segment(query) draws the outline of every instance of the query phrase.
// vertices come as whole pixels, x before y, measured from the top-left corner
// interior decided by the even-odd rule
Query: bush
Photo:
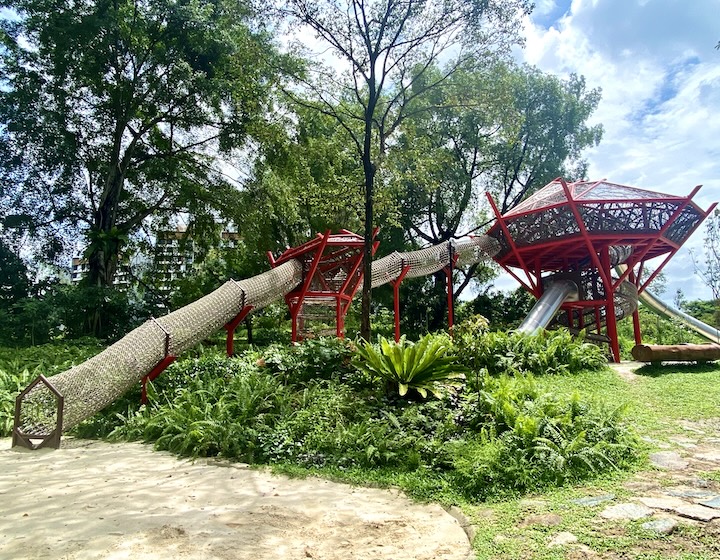
[[[324,337],[316,339],[309,339],[300,344],[290,346],[275,344],[269,346],[258,353],[258,362],[271,373],[280,375],[285,384],[303,384],[314,379],[323,379],[328,380],[333,378],[347,380],[355,373],[355,368],[350,364],[354,351],[354,345],[346,340],[330,337]]]
[[[566,399],[539,393],[531,376],[492,378],[486,375],[484,389],[466,401],[464,415],[470,428],[476,435],[454,444],[454,476],[461,491],[471,500],[511,492],[525,492],[590,477],[606,470],[624,467],[633,462],[637,439],[621,422],[622,407],[610,408],[598,403],[584,402],[576,395]]]
[[[535,335],[530,335],[514,332],[494,332],[486,333],[474,323],[460,325],[455,332],[455,342],[458,356],[463,364],[475,371],[485,370],[492,375],[530,373],[537,375],[551,374],[576,373],[580,371],[598,369],[606,366],[607,360],[601,348],[572,336],[565,328],[554,331],[543,331]]]
[[[627,464],[632,458],[633,438],[620,421],[620,412],[577,398],[560,398],[541,393],[532,376],[514,371],[515,376],[494,376],[478,371],[473,392],[467,386],[427,401],[412,401],[384,393],[376,378],[352,368],[352,344],[332,339],[318,339],[293,347],[271,347],[260,351],[252,350],[232,359],[212,353],[174,363],[149,388],[149,405],[140,407],[137,391],[76,429],[84,435],[111,433],[112,439],[136,439],[152,442],[159,448],[190,456],[220,456],[253,463],[290,465],[294,468],[323,469],[325,473],[352,473],[366,479],[393,481],[412,479],[425,499],[433,499],[432,491],[449,491],[472,500],[572,481]],[[427,355],[447,357],[448,337],[428,338],[428,348],[435,344],[444,351]],[[410,362],[423,362],[418,351]]]

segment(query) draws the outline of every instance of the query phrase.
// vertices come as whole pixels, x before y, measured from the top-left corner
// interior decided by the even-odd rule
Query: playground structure
[[[603,181],[581,181],[569,184],[557,178],[505,214],[500,214],[492,198],[487,196],[497,219],[487,234],[499,241],[500,249],[494,258],[510,274],[538,299],[538,303],[518,330],[529,333],[549,325],[559,308],[565,312],[554,320],[574,331],[585,329],[597,339],[609,343],[614,361],[620,362],[617,321],[632,314],[636,345],[642,342],[636,302],[672,257],[716,206],[704,211],[691,201],[699,186],[686,197],[668,195]],[[650,274],[645,263],[653,259],[661,260]]]
[[[452,327],[452,269],[493,258],[539,300],[519,330],[530,333],[549,325],[560,308],[564,310],[558,321],[572,329],[594,330],[597,339],[609,342],[614,359],[619,362],[616,320],[633,314],[636,342],[641,342],[636,299],[715,206],[704,212],[691,201],[699,186],[687,198],[665,195],[601,181],[570,183],[557,179],[502,216],[491,197],[487,196],[498,220],[486,235],[456,240],[408,253],[395,252],[372,262],[371,287],[391,283],[394,292],[395,336],[399,339],[399,284],[406,278],[422,276],[444,270],[447,278],[449,322]],[[293,342],[306,336],[306,322],[320,311],[335,323],[335,335],[344,337],[344,319],[354,295],[363,285],[362,247],[365,239],[345,229],[337,234],[326,232],[276,258],[269,254],[272,270],[243,281],[230,280],[210,294],[161,318],[151,319],[96,356],[48,380],[42,376],[29,385],[17,398],[12,444],[33,448],[60,446],[60,435],[117,399],[139,380],[144,384],[156,378],[179,355],[221,328],[227,331],[227,352],[232,355],[234,331],[247,315],[284,296],[291,312]],[[645,262],[655,257],[665,257],[655,272],[644,279]],[[618,277],[612,275],[614,267],[624,266]]]

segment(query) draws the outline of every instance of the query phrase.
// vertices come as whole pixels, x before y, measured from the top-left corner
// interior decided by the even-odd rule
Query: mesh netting
[[[616,321],[632,315],[637,308],[638,302],[638,294],[637,287],[629,281],[622,281],[613,295]],[[606,325],[607,319],[606,320],[607,311],[606,307],[599,308],[597,316],[594,307],[589,307],[581,309],[572,310],[573,324],[576,325],[583,324],[586,329],[600,328]],[[556,317],[556,322],[563,326],[568,326],[568,318],[566,314],[561,314]],[[596,324],[599,316],[600,323]]]
[[[257,309],[286,294],[301,281],[301,264],[297,261],[290,261],[270,271],[241,282],[229,281],[216,290],[193,303],[161,318],[148,321],[97,355],[81,364],[50,378],[50,383],[65,397],[64,408],[63,431],[68,430],[114,401],[153,369],[167,355],[177,356],[219,329],[234,318],[245,305]],[[46,403],[53,402],[55,398],[45,386],[38,385],[24,397],[19,428],[27,433],[36,433],[46,428]]]
[[[374,288],[396,279],[401,273],[404,267],[409,267],[406,277],[416,277],[428,275],[440,270],[449,264],[451,252],[458,256],[457,265],[464,266],[479,262],[492,256],[498,251],[500,246],[496,239],[486,236],[479,236],[440,244],[416,251],[404,253],[395,252],[373,262],[372,269],[372,287]]]
[[[49,381],[64,398],[62,431],[67,431],[83,420],[93,415],[115,400],[146,375],[167,356],[177,356],[209,336],[234,318],[244,307],[261,308],[288,293],[302,281],[302,264],[297,260],[291,260],[267,272],[242,281],[229,281],[216,290],[193,303],[160,318],[148,321],[97,355],[83,363],[53,377]],[[459,264],[465,265],[480,261],[497,252],[499,246],[496,240],[486,236],[472,238],[408,253],[394,253],[373,263],[373,286],[381,285],[398,277],[405,266],[411,267],[407,275],[412,277],[430,274],[449,264],[451,251],[457,255]],[[55,428],[51,404],[57,402],[55,396],[45,385],[37,385],[24,397],[19,427],[25,433],[47,433]]]

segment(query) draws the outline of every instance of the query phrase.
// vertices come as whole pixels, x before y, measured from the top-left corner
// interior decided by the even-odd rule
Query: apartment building
[[[153,285],[162,293],[167,294],[172,290],[173,282],[191,272],[197,259],[198,250],[191,237],[189,237],[184,226],[177,229],[162,231],[157,234],[154,247],[151,255],[135,255],[132,260],[147,263],[153,271]],[[86,260],[81,258],[72,258],[71,279],[72,283],[77,283],[88,273],[88,264]],[[114,283],[117,288],[128,289],[132,280],[127,261],[119,265]],[[235,232],[222,231],[219,246],[220,250],[235,248],[240,240],[239,234]]]

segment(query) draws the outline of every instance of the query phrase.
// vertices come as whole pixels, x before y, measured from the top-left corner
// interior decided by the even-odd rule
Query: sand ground
[[[313,478],[301,480],[278,477],[237,464],[209,460],[188,461],[141,444],[110,444],[105,442],[65,439],[60,450],[29,451],[10,448],[10,439],[0,439],[0,559],[202,559],[279,560],[311,559],[376,560],[465,560],[473,555],[466,535],[457,521],[438,505],[417,505],[396,491],[354,487]]]

